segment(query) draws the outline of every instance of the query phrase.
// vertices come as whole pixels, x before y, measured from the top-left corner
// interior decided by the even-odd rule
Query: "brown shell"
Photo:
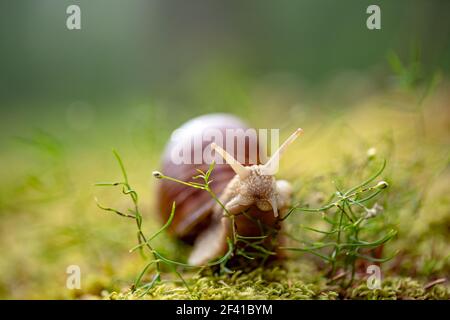
[[[173,221],[169,229],[172,233],[178,237],[189,241],[193,240],[200,231],[208,226],[214,202],[209,194],[203,190],[193,188],[186,186],[167,180],[160,180],[158,183],[157,200],[159,213],[164,221],[168,219],[173,202],[175,201],[176,205],[176,213]],[[225,138],[225,129],[247,129],[245,123],[233,116],[225,114],[210,114],[193,119],[184,124],[180,129],[184,129],[189,133],[197,134],[211,128],[220,130]],[[204,171],[208,170],[209,165],[204,163],[200,164],[185,164],[177,165],[172,162],[170,157],[172,149],[179,143],[184,143],[171,141],[165,148],[162,164],[162,174],[173,177],[183,181],[193,181],[192,177],[198,175],[196,169],[200,169]],[[211,187],[215,194],[219,196],[229,182],[235,175],[234,171],[227,164],[217,164],[214,169],[211,178],[212,182]],[[248,141],[252,138],[247,138],[245,143],[246,153],[246,160],[244,165],[249,165],[248,152],[250,142],[255,144],[255,141]],[[202,152],[212,142],[210,141],[204,141],[202,145]],[[231,154],[236,157],[236,152],[233,150],[226,150]],[[244,225],[241,228],[251,228]],[[192,152],[194,147],[191,145]]]

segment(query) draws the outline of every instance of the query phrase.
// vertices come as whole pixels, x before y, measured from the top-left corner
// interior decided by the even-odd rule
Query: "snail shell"
[[[163,180],[159,182],[157,194],[158,204],[158,211],[164,220],[168,219],[173,202],[176,202],[176,214],[169,229],[173,234],[182,239],[189,241],[193,239],[208,223],[208,219],[215,202],[208,193],[202,190],[193,188],[166,180]],[[207,171],[210,165],[205,163],[197,164],[175,164],[171,159],[173,150],[180,148],[180,144],[184,144],[188,143],[192,154],[200,151],[194,149],[200,147],[202,155],[205,149],[212,141],[202,140],[201,146],[192,144],[194,136],[201,136],[209,129],[218,129],[223,135],[226,144],[225,129],[247,129],[247,125],[237,117],[225,114],[210,114],[195,118],[190,120],[180,127],[180,131],[189,135],[184,139],[171,140],[166,147],[162,159],[162,171],[165,175],[173,177],[183,181],[193,181],[192,177],[198,175],[197,169]],[[215,194],[220,195],[230,181],[236,174],[228,164],[216,164],[211,176],[211,188]],[[248,150],[249,143],[257,143],[254,141],[246,141],[246,149]],[[248,164],[248,155],[246,158],[246,164]]]

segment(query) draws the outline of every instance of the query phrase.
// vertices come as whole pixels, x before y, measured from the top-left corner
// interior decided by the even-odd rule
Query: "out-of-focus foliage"
[[[26,1],[0,2],[0,162],[0,251],[0,298],[53,298],[98,297],[111,292],[127,291],[144,263],[138,255],[127,253],[136,241],[135,228],[113,215],[106,214],[95,206],[94,195],[117,208],[128,208],[130,203],[107,190],[96,189],[93,183],[107,179],[120,180],[120,174],[111,155],[111,148],[119,150],[127,166],[130,181],[139,193],[146,235],[159,229],[162,222],[155,218],[155,182],[150,173],[159,168],[160,156],[172,130],[194,116],[210,112],[228,112],[240,116],[255,128],[279,128],[286,137],[294,128],[303,127],[305,134],[283,160],[279,177],[289,179],[295,186],[295,198],[312,207],[319,207],[334,190],[354,186],[375,171],[383,158],[388,161],[382,178],[391,185],[381,204],[384,208],[380,221],[398,230],[397,236],[383,249],[386,256],[397,253],[396,258],[381,267],[387,292],[367,292],[363,278],[343,294],[334,284],[326,284],[321,264],[308,255],[295,256],[296,264],[285,275],[292,281],[281,281],[280,291],[288,297],[306,297],[403,298],[445,297],[449,287],[444,283],[424,289],[425,284],[450,274],[450,213],[449,184],[450,108],[448,12],[449,1],[379,1],[382,9],[382,31],[369,31],[365,26],[367,1],[354,0],[343,3],[332,1],[228,1],[224,4],[208,1],[155,1],[133,0],[124,5],[119,1],[78,1],[82,10],[82,30],[74,32],[65,29],[65,9],[72,1]],[[163,254],[183,260],[190,249],[162,235],[153,243]],[[298,213],[289,228],[291,233],[305,234],[304,226],[320,229],[320,217]],[[82,290],[66,289],[66,268],[73,264],[81,266]],[[224,284],[242,283],[272,272],[259,270],[242,279]],[[297,272],[299,265],[307,265],[312,275]],[[223,284],[220,279],[208,279],[213,287]],[[268,290],[257,297],[272,297]]]

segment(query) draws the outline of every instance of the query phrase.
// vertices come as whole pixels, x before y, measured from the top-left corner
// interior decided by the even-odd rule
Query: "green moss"
[[[428,299],[450,299],[450,292],[449,288],[443,285],[436,285],[428,289],[425,289],[424,285],[419,283],[419,282],[410,278],[391,278],[383,281],[381,288],[372,290],[367,288],[366,284],[361,284],[352,290],[349,297],[353,299],[367,299],[371,300],[390,299],[421,299],[419,300]]]
[[[259,299],[333,299],[337,297],[337,293],[326,289],[325,283],[318,277],[317,281],[304,281],[309,279],[305,275],[305,271],[310,269],[309,265],[305,265],[305,269],[288,270],[279,266],[268,268],[259,268],[249,272],[238,271],[230,275],[226,274],[222,275],[215,275],[210,272],[201,276],[197,275],[188,281],[190,292],[187,288],[172,281],[166,282],[156,286],[146,295],[142,298],[147,299],[248,299],[256,300]],[[135,299],[139,297],[140,291],[134,293],[128,291],[123,293],[111,293],[110,299]]]
[[[194,277],[188,281],[190,290],[174,281],[167,281],[155,286],[147,295],[141,297],[141,292],[137,291],[133,293],[129,290],[111,293],[107,298],[112,299],[167,299],[171,300],[192,299],[238,299],[247,300],[270,299],[291,299],[295,300],[312,299],[368,299],[372,300],[385,299],[450,299],[450,289],[445,284],[439,284],[426,289],[424,283],[408,278],[388,278],[383,280],[381,289],[368,289],[365,280],[359,280],[351,288],[343,289],[339,286],[327,284],[324,276],[318,271],[313,269],[312,265],[306,264],[289,268],[275,267],[265,269],[261,268],[248,272],[238,271],[231,275],[214,275],[210,273]]]

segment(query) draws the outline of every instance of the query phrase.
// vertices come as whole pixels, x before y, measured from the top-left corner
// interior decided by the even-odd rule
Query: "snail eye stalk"
[[[297,138],[299,136],[304,132],[301,128],[298,128],[280,147],[277,151],[275,151],[269,160],[264,166],[262,169],[265,175],[272,175],[275,173],[278,166],[278,163],[281,156],[286,150],[288,146],[292,144]]]
[[[226,161],[226,163],[230,165],[230,166],[241,179],[245,179],[250,173],[248,169],[241,164],[231,155],[222,148],[216,144],[212,142],[211,147],[211,148],[220,154],[222,158]]]

